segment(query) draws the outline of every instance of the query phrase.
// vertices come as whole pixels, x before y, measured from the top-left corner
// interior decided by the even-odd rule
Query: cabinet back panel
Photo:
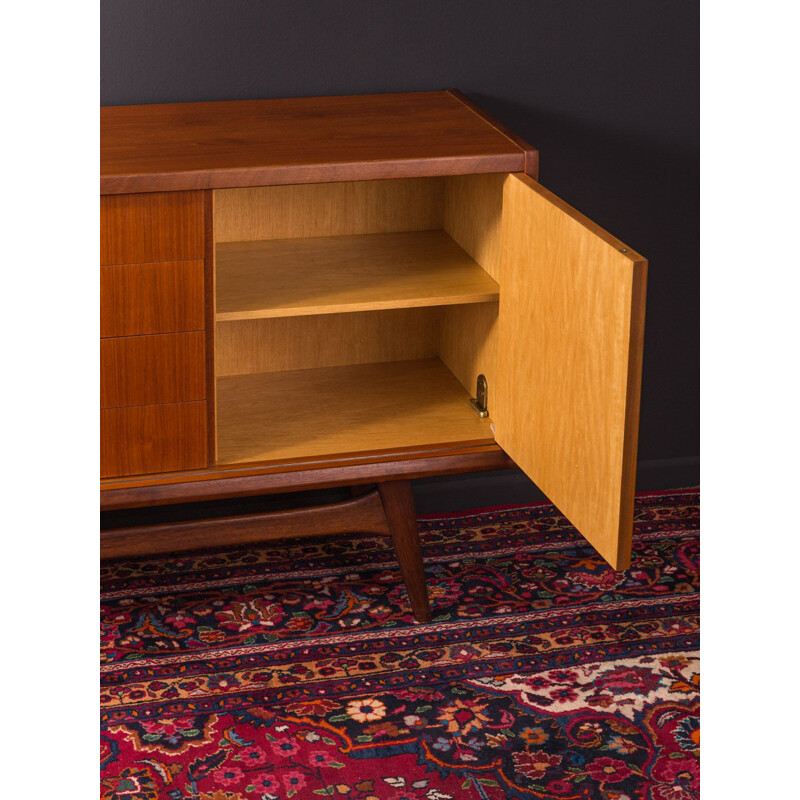
[[[381,180],[277,186],[221,190],[215,191],[214,230],[216,242],[251,241],[439,229],[443,223],[444,178],[430,178]]]
[[[346,365],[431,358],[436,356],[439,348],[440,308],[428,308],[331,314],[312,316],[246,320],[218,323],[216,327],[216,375],[220,376],[270,372]]]
[[[443,228],[496,282],[501,283],[502,214],[503,206],[503,183],[507,173],[459,176],[445,178]]]

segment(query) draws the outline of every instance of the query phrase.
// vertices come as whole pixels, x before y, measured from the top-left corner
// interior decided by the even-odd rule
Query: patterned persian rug
[[[612,571],[550,504],[505,508],[420,520],[434,623],[414,625],[389,543],[378,537],[350,535],[109,563],[102,569],[101,796],[106,800],[228,800],[257,799],[441,800],[513,798],[609,798],[615,800],[686,800],[699,796],[698,538],[699,498],[696,489],[637,495],[633,566],[625,574]]]

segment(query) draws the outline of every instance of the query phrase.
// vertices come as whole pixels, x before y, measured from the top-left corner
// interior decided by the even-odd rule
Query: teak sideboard
[[[367,531],[391,535],[417,619],[430,619],[410,484],[411,478],[519,466],[615,569],[625,569],[630,561],[647,262],[537,183],[538,152],[454,90],[405,94],[104,107],[101,112],[101,509],[125,509],[345,486],[352,487],[349,500],[311,508],[104,530],[101,534],[101,554],[121,556],[341,531]]]

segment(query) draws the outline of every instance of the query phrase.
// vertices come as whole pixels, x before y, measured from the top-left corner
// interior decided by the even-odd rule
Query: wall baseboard
[[[531,503],[547,499],[534,483],[518,469],[421,479],[413,482],[416,506],[418,514],[445,513],[490,506]],[[699,456],[681,458],[657,459],[640,462],[637,469],[636,491],[678,488],[700,485],[700,461]]]

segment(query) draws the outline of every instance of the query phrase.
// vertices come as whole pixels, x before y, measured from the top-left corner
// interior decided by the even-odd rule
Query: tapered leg
[[[410,481],[392,481],[378,484],[380,495],[388,523],[394,548],[397,556],[414,615],[419,622],[431,622],[431,614],[425,577],[419,536]]]

